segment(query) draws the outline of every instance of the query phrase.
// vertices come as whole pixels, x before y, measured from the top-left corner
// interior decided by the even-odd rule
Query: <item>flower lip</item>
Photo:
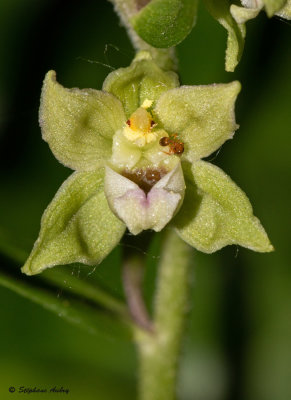
[[[151,229],[159,231],[169,222],[179,209],[183,201],[184,196],[185,186],[180,160],[175,165],[169,172],[162,170],[165,175],[161,177],[161,170],[156,175],[156,170],[150,169],[147,171],[149,174],[148,180],[152,176],[153,180],[147,187],[150,191],[144,191],[142,186],[125,176],[115,171],[108,166],[106,168],[104,189],[108,204],[114,214],[126,224],[131,233],[135,235],[146,229]]]

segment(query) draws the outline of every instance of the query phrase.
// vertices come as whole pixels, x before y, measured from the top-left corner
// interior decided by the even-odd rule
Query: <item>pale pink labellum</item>
[[[135,235],[146,229],[152,229],[158,232],[169,222],[178,210],[183,201],[185,186],[182,169],[179,161],[173,170],[172,170],[156,183],[147,194],[135,183],[108,167],[106,168],[105,179],[105,192],[109,206],[115,215],[123,221],[127,226],[131,233]]]

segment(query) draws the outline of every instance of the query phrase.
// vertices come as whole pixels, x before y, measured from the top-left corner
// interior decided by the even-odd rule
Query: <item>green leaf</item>
[[[119,100],[110,94],[92,89],[67,89],[60,85],[56,80],[56,76],[54,71],[49,71],[46,76],[44,81],[41,98],[40,113],[40,124],[42,129],[43,139],[47,141],[52,151],[58,160],[65,165],[73,169],[80,170],[93,170],[103,164],[110,157],[111,153],[112,137],[117,130],[121,128],[125,121],[125,117],[122,105]]]
[[[152,46],[158,48],[168,48],[176,45],[185,39],[191,31],[194,25],[196,17],[198,0],[152,0],[148,5],[141,9],[141,11],[132,18],[133,27],[141,38]]]
[[[46,288],[31,279],[27,280],[22,277],[15,276],[11,273],[4,272],[0,270],[0,285],[40,305],[47,310],[56,314],[68,322],[80,328],[85,330],[89,333],[94,334],[101,332],[107,336],[108,334],[114,337],[120,337],[124,339],[132,339],[132,333],[129,320],[119,318],[114,314],[93,306],[75,297],[62,292],[60,299],[56,294],[56,289],[51,287]]]
[[[228,84],[218,84],[202,86],[182,86],[179,88],[168,91],[161,96],[156,105],[154,112],[160,122],[166,131],[173,134],[177,134],[184,144],[184,152],[183,157],[192,162],[209,155],[216,150],[228,139],[232,138],[234,131],[238,127],[235,122],[234,105],[237,96],[240,90],[240,83],[236,81]]]
[[[238,24],[232,16],[230,12],[230,2],[227,0],[205,0],[205,3],[210,14],[226,29],[228,33],[226,54],[225,61],[225,67],[226,71],[233,72],[235,68],[239,62],[243,51],[244,46],[245,28],[243,24]]]
[[[269,17],[271,17],[277,12],[281,9],[283,8],[286,3],[286,0],[263,0],[263,1],[265,5],[265,9],[268,16]]]
[[[259,252],[271,252],[273,249],[265,232],[258,219],[253,216],[253,211],[250,202],[242,190],[219,168],[209,163],[203,161],[199,161],[191,166],[185,165],[184,171],[186,176],[186,196],[181,210],[174,221],[177,232],[183,240],[199,250],[206,253],[211,253],[216,251],[227,245],[233,244],[237,244]]]
[[[57,265],[79,262],[90,265],[99,264],[119,242],[125,230],[124,224],[113,215],[108,206],[103,189],[104,170],[92,172],[75,172],[65,181],[44,213],[42,218],[40,234],[29,257],[22,270],[25,274],[30,275],[39,273],[45,269]]]
[[[68,268],[68,266],[64,266],[56,269],[49,269],[45,271],[40,275],[42,281],[49,283],[69,293],[70,295],[73,294],[88,301],[115,313],[129,318],[126,305],[121,300],[114,296],[108,288],[102,287],[98,281],[94,280],[89,280],[87,274],[86,279],[79,274],[75,275],[72,274],[72,269]]]
[[[12,232],[9,232],[1,226],[0,229],[0,253],[3,254],[17,262],[22,264],[25,260],[27,256],[27,252],[22,248],[19,245],[19,243],[15,243],[15,235],[12,234]]]
[[[129,67],[125,68],[121,68],[109,74],[105,80],[103,86],[103,90],[112,94],[120,100],[124,106],[127,117],[130,117],[133,112],[147,99],[155,101],[159,98],[162,93],[179,85],[178,77],[173,71],[166,72],[159,68],[153,60],[148,52],[140,52]]]

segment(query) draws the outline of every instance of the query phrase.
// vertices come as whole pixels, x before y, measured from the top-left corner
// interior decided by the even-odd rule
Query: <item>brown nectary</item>
[[[128,179],[129,179],[135,183],[147,194],[151,189],[163,176],[167,174],[167,172],[165,169],[161,168],[153,169],[155,168],[148,168],[144,169],[137,169],[133,171],[125,170],[121,173],[122,175]]]

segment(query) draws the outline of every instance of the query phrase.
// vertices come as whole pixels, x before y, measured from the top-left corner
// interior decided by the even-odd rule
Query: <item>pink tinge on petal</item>
[[[181,195],[176,193],[172,193],[160,188],[153,188],[147,195],[140,189],[129,190],[123,195],[115,199],[114,204],[115,209],[117,212],[119,217],[125,222],[132,233],[136,234],[141,231],[147,229],[152,229],[159,231],[169,222],[178,206],[181,199]]]
[[[149,204],[149,200],[146,193],[141,189],[131,189],[133,190],[128,190],[124,195],[120,196],[117,200],[121,200],[123,202],[127,202],[131,203],[133,202],[140,205],[140,206],[144,208],[148,208]]]
[[[143,230],[147,220],[148,201],[146,195],[140,188],[136,189],[129,190],[121,196],[115,199],[114,200],[114,209],[120,219],[124,221],[130,231],[134,234],[136,234]]]
[[[129,190],[123,195],[118,198],[118,200],[122,200],[122,203],[126,201],[132,204],[132,202],[136,203],[136,204],[145,209],[147,209],[153,206],[158,202],[165,202],[165,207],[169,206],[168,202],[171,197],[174,193],[171,194],[164,190],[159,188],[152,188],[149,193],[146,194],[142,189],[137,189]]]

